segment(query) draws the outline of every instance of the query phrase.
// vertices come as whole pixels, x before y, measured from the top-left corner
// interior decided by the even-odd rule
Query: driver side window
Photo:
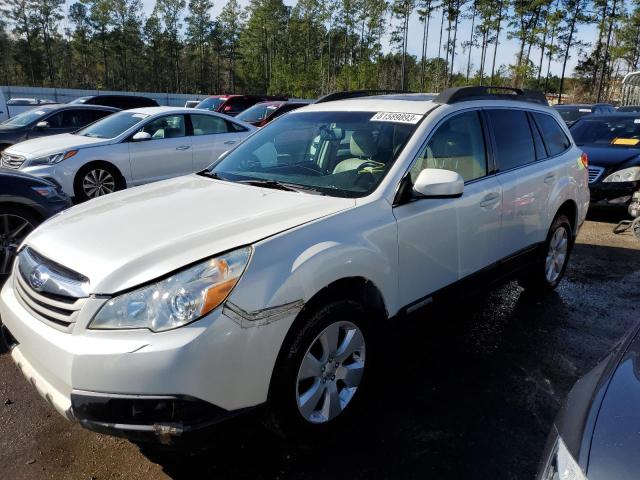
[[[411,181],[415,182],[422,169],[430,168],[443,169],[454,171],[461,175],[465,182],[487,176],[487,158],[484,137],[479,112],[475,111],[470,111],[453,116],[440,125],[419,155],[410,171]]]
[[[177,138],[185,136],[185,123],[183,115],[175,115],[171,116],[167,116],[159,118],[148,123],[140,130],[151,135],[151,139],[154,140],[169,138]]]

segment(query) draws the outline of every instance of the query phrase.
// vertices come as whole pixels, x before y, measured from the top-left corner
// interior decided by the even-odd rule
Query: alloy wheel
[[[13,214],[0,214],[0,275],[7,275],[9,274],[18,248],[24,239],[35,227],[30,221],[19,215]]]
[[[106,170],[102,169],[95,169],[88,172],[83,179],[82,185],[85,195],[89,198],[94,198],[111,193],[115,192],[116,188],[116,183],[112,174]]]
[[[296,396],[299,412],[307,421],[317,424],[330,421],[342,412],[353,398],[362,381],[365,365],[365,341],[361,330],[351,322],[341,321],[327,326],[313,341],[303,357],[297,376]]]
[[[562,273],[567,257],[569,243],[567,230],[561,226],[555,230],[550,240],[545,265],[545,275],[546,279],[550,284],[556,281]]]

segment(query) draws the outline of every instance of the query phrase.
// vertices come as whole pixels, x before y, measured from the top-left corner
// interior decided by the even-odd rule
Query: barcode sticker
[[[390,122],[412,124],[417,124],[423,116],[421,115],[409,113],[393,112],[377,112],[369,121],[377,121]]]
[[[591,113],[592,111],[591,109],[585,108],[579,108],[579,112],[587,113]]]

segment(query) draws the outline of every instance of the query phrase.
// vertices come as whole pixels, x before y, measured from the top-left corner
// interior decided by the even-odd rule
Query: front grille
[[[597,181],[601,176],[605,169],[603,167],[593,166],[589,166],[588,169],[588,173],[589,183],[593,183]]]
[[[19,169],[25,161],[25,157],[16,155],[12,155],[5,152],[3,152],[0,158],[0,163],[2,167],[14,169]]]
[[[60,330],[70,331],[89,295],[82,293],[86,286],[84,282],[85,277],[70,271],[39,255],[29,248],[25,248],[18,256],[14,277],[14,286],[17,297],[22,306],[26,309],[36,318]],[[42,285],[35,283],[38,288],[34,288],[34,283],[31,275],[37,271],[39,280],[45,279]]]

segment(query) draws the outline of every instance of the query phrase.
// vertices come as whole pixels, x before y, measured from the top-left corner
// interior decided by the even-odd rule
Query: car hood
[[[190,175],[130,189],[96,199],[72,208],[48,221],[30,235],[24,242],[42,255],[89,278],[91,293],[110,294],[142,284],[197,261],[231,249],[250,244],[283,231],[354,206],[355,200],[262,188],[215,180],[195,175]]]
[[[640,471],[640,433],[640,340],[637,335],[634,340],[630,343],[612,375],[600,407],[592,437],[587,474],[588,480],[603,480],[607,479],[628,480],[637,479]]]
[[[640,148],[610,147],[596,147],[587,145],[580,146],[578,147],[588,155],[589,164],[606,168],[610,168],[620,166],[628,161],[640,156]],[[640,158],[638,162],[640,165]]]
[[[69,150],[91,146],[96,146],[109,143],[114,139],[105,139],[88,137],[68,133],[64,134],[53,135],[27,140],[8,148],[7,152],[13,154],[19,155],[31,158],[63,152]]]

